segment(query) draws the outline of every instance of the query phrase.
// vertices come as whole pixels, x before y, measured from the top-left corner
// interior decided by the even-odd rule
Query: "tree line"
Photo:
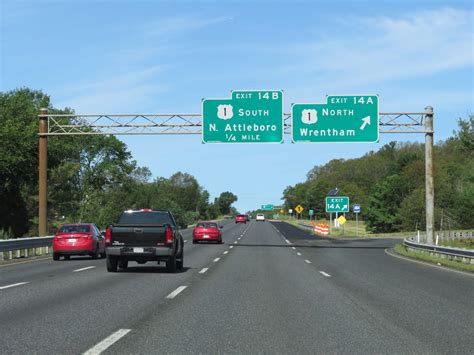
[[[102,228],[116,220],[121,212],[128,209],[150,208],[157,209],[171,209],[180,225],[190,224],[199,219],[212,219],[222,215],[236,213],[232,205],[238,197],[226,190],[211,202],[209,192],[202,187],[194,176],[180,171],[168,178],[159,177],[151,181],[152,175],[148,167],[139,167],[125,144],[114,136],[97,135],[57,137],[52,135],[48,139],[48,228],[50,233],[62,223],[85,221],[96,223]],[[58,109],[52,106],[49,96],[40,91],[27,88],[23,88],[0,93],[0,237],[18,237],[28,235],[37,235],[38,221],[38,113],[40,108],[48,108],[50,114],[74,114],[72,109]],[[63,118],[63,123],[72,124],[76,122],[74,118]]]
[[[425,167],[424,144],[416,143],[402,143],[390,142],[375,152],[371,151],[360,158],[347,160],[335,159],[324,165],[314,167],[308,172],[306,181],[287,187],[282,194],[286,209],[293,208],[300,203],[307,211],[311,209],[315,210],[316,217],[321,219],[328,218],[325,212],[325,198],[330,190],[338,188],[340,196],[349,196],[351,203],[359,203],[362,207],[361,217],[365,220],[370,231],[381,233],[390,232],[421,230],[425,229]],[[458,129],[453,132],[453,136],[436,144],[434,148],[435,216],[436,229],[459,229],[472,228],[474,224],[474,116],[470,115],[468,119],[458,119]]]

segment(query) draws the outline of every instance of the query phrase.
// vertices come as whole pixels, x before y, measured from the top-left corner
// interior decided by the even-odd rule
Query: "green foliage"
[[[48,210],[50,234],[63,223],[85,221],[96,223],[102,228],[115,221],[124,210],[145,208],[162,209],[170,209],[181,226],[193,223],[198,219],[216,218],[222,211],[230,211],[231,204],[237,200],[236,196],[229,192],[222,193],[216,204],[209,202],[209,193],[201,187],[196,179],[190,174],[179,172],[168,178],[158,178],[150,183],[151,173],[147,167],[138,167],[124,143],[113,136],[95,135],[82,136],[48,137]],[[35,235],[37,231],[38,199],[38,113],[41,108],[48,108],[50,113],[73,113],[71,109],[59,110],[51,106],[49,97],[41,92],[23,88],[0,94],[0,188],[0,235],[5,236],[13,236],[18,237],[26,234]],[[63,124],[72,124],[76,122],[76,118],[61,118]]]
[[[322,166],[316,166],[308,172],[306,181],[287,187],[283,192],[285,209],[292,208],[301,203],[306,209],[315,209],[316,218],[328,218],[325,212],[324,200],[327,193],[336,187],[340,190],[339,195],[350,196],[351,204],[358,203],[362,205],[361,217],[365,219],[369,230],[376,233],[407,231],[425,228],[425,174],[424,145],[417,143],[399,143],[391,142],[381,147],[378,152],[371,152],[358,159],[345,160],[341,159],[333,160]],[[436,227],[439,228],[442,216],[449,214],[457,228],[473,228],[474,218],[474,118],[471,114],[469,120],[459,120],[459,130],[449,139],[436,145],[434,151],[435,209]]]

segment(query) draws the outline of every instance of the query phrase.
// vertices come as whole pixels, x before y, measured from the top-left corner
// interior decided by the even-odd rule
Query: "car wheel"
[[[123,270],[126,270],[128,267],[128,260],[123,260],[123,259],[118,262],[118,267]]]
[[[70,258],[70,255],[64,255],[64,259],[67,260],[71,259]]]
[[[57,253],[53,253],[53,259],[54,261],[58,261],[60,259],[60,255]]]
[[[105,258],[106,257],[106,253],[104,249],[104,252],[100,254],[101,258]]]
[[[106,264],[108,273],[109,272],[115,272],[117,271],[118,261],[116,258],[108,256],[107,259]]]
[[[198,241],[194,240],[191,242],[194,244],[198,244]]]
[[[223,243],[222,239],[219,239],[217,242],[217,244],[222,244]]]
[[[175,273],[177,269],[177,267],[176,256],[171,256],[166,262],[166,268],[169,274],[170,273]]]
[[[176,263],[177,269],[182,270],[184,267],[184,250],[182,250],[179,257],[177,259]]]
[[[93,254],[92,253],[92,258],[94,259],[98,259],[100,256],[99,250],[99,246],[97,245],[95,250]]]

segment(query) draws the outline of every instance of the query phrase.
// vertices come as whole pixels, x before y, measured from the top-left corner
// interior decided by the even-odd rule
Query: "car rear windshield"
[[[244,215],[238,215],[237,218],[246,218],[246,216]]]
[[[161,225],[168,224],[172,225],[174,224],[171,217],[169,213],[164,211],[154,211],[146,212],[139,211],[135,212],[124,212],[119,219],[118,224],[144,225]]]
[[[89,233],[90,231],[90,226],[86,225],[69,225],[65,226],[62,226],[59,231],[59,233]]]
[[[217,228],[217,224],[215,223],[199,223],[195,226],[198,228]]]

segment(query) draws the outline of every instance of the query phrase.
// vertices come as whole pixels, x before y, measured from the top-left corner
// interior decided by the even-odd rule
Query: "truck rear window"
[[[166,212],[154,211],[146,212],[139,211],[135,212],[124,212],[119,219],[118,224],[146,225],[162,225],[167,224],[174,225],[170,215]]]

